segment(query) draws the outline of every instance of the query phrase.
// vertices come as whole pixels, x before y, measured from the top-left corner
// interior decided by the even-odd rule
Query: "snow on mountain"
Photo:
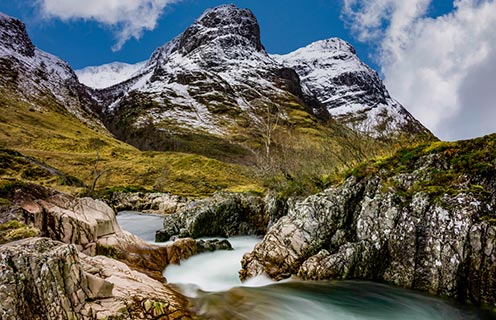
[[[35,47],[27,34],[25,26],[20,20],[1,14],[0,19],[0,87],[4,94],[8,94],[31,104],[34,109],[45,109],[56,104],[65,109],[90,126],[103,128],[101,121],[92,109],[96,103],[86,88],[78,82],[76,75],[69,65],[64,61]]]
[[[147,61],[143,61],[135,64],[130,64],[119,62],[115,62],[98,66],[92,66],[77,70],[75,72],[80,82],[91,88],[100,89],[109,87],[122,82],[134,76],[138,71],[144,67]]]
[[[149,124],[175,126],[185,129],[199,130],[209,134],[226,136],[239,129],[241,121],[246,126],[257,122],[263,112],[272,105],[292,105],[302,109],[308,108],[306,98],[301,90],[298,77],[294,71],[282,66],[268,55],[261,43],[259,25],[251,11],[230,5],[226,5],[208,10],[180,35],[154,52],[139,75],[116,87],[117,92],[109,93],[118,98],[108,104],[109,119],[118,122],[125,118],[126,123],[120,123],[121,127],[132,125],[136,127],[142,127]],[[148,105],[138,111],[136,103]]]
[[[376,72],[362,62],[356,54],[355,50],[349,43],[337,38],[332,38],[327,40],[318,41],[285,55],[271,55],[274,59],[286,66],[294,69],[300,77],[302,85],[322,103],[333,117],[360,131],[369,133],[374,135],[391,133],[403,130],[414,133],[423,133],[427,130],[396,101],[391,97]]]
[[[251,11],[230,5],[225,5],[208,10],[180,35],[155,51],[143,67],[126,81],[106,93],[109,97],[106,109],[111,121],[127,120],[117,126],[175,125],[185,129],[193,128],[217,135],[227,135],[238,127],[240,122],[258,123],[264,112],[274,106],[294,106],[309,113],[313,117],[324,120],[332,117],[353,128],[376,136],[402,132],[413,134],[429,132],[390,96],[376,72],[359,60],[353,47],[345,41],[335,38],[316,42],[286,55],[268,55],[260,40],[260,29],[257,21]],[[287,120],[291,110],[282,110]],[[146,108],[139,109],[137,104],[147,104]]]

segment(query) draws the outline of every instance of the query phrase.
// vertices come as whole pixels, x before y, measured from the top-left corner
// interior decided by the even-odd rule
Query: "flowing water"
[[[458,305],[449,300],[445,300],[412,291],[369,282],[357,281],[322,281],[316,282],[290,281],[274,283],[264,278],[256,278],[242,285],[238,278],[241,258],[243,254],[252,250],[258,239],[254,237],[237,237],[228,239],[235,250],[200,254],[182,262],[180,266],[168,266],[164,273],[167,279],[186,295],[192,297],[198,313],[209,319],[304,320],[387,320],[391,319],[418,320],[435,320],[496,319],[495,314],[478,309]],[[154,238],[155,230],[161,228],[161,218],[156,216],[139,215],[135,213],[127,212],[118,214],[118,221],[124,229],[134,233],[149,241]]]
[[[155,242],[155,231],[163,228],[163,217],[159,215],[143,214],[139,212],[131,211],[123,211],[118,213],[117,220],[122,229],[129,231],[138,236],[144,240],[148,242]]]

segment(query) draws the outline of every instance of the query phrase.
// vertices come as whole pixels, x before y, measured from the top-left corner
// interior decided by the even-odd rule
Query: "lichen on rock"
[[[494,135],[472,141],[443,145],[423,146],[403,151],[389,159],[377,161],[375,166],[368,164],[359,168],[341,185],[299,201],[292,201],[287,215],[276,223],[252,252],[243,257],[241,275],[242,280],[264,273],[275,279],[281,279],[293,276],[311,280],[324,279],[360,279],[380,281],[480,304],[496,305],[496,227],[494,218],[496,174],[494,149],[491,145]],[[478,158],[485,166],[472,164],[460,167],[459,162],[466,158],[467,153],[473,159]]]

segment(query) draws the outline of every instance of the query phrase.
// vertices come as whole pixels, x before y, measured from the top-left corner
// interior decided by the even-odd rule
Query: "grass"
[[[475,139],[452,142],[437,142],[420,144],[414,147],[401,149],[392,156],[380,158],[363,163],[345,173],[345,177],[353,175],[359,180],[374,175],[380,175],[385,181],[400,174],[408,174],[420,169],[428,156],[435,157],[433,165],[426,166],[426,178],[416,182],[409,193],[421,191],[434,195],[455,194],[466,192],[483,196],[488,196],[494,187],[490,183],[496,176],[496,133]]]
[[[260,161],[264,157],[263,132],[256,132],[257,125],[248,121],[245,126],[234,126],[231,141],[195,132],[179,132],[168,124],[164,124],[166,130],[158,130],[154,127],[138,129],[130,132],[128,123],[135,115],[137,108],[128,108],[121,120],[121,138],[143,150],[152,149],[162,151],[141,151],[127,143],[116,139],[104,128],[90,128],[58,106],[46,105],[42,111],[36,111],[28,103],[12,99],[5,95],[0,95],[0,105],[4,111],[0,117],[0,145],[4,146],[4,150],[15,150],[21,154],[0,173],[0,177],[37,183],[75,194],[85,194],[88,187],[93,195],[92,185],[96,180],[96,191],[102,192],[119,188],[124,190],[136,185],[144,190],[166,192],[192,197],[208,196],[219,190],[261,193],[269,187],[288,195],[303,195],[319,191],[338,181],[336,172],[369,158],[390,152],[396,145],[359,135],[337,123],[324,124],[308,113],[298,99],[292,95],[272,97],[288,115],[281,118],[273,135],[273,151],[265,164]],[[65,179],[53,174],[44,166],[22,161],[24,154],[65,173]],[[138,99],[135,103],[146,109],[153,107],[153,102]],[[406,155],[401,165],[407,167],[416,154]],[[266,109],[262,103],[259,117],[267,116]],[[263,174],[256,172],[262,167]],[[355,169],[354,173],[359,174],[359,169]]]
[[[97,182],[97,189],[117,187],[140,186],[147,190],[170,192],[180,195],[195,197],[207,196],[218,190],[261,190],[261,184],[251,173],[249,168],[212,159],[199,155],[174,152],[157,152],[151,151],[143,152],[123,142],[113,138],[105,129],[91,129],[73,117],[48,108],[44,111],[33,111],[28,103],[10,100],[3,94],[0,98],[0,104],[4,109],[0,119],[0,161],[1,165],[0,178],[20,180],[50,186],[62,191],[79,194],[85,191],[80,187],[68,185],[42,168],[24,160],[22,155],[32,157],[81,181],[89,186],[95,178],[95,172],[105,172]]]
[[[12,220],[0,225],[0,244],[2,244],[27,238],[39,236],[39,231],[38,229],[26,226],[25,224],[16,220]]]

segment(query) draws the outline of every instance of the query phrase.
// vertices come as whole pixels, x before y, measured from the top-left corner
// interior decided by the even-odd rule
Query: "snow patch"
[[[101,89],[109,87],[127,80],[138,74],[141,69],[146,65],[147,61],[143,61],[135,64],[131,64],[119,62],[115,62],[98,66],[92,66],[77,70],[75,72],[80,82],[92,88]]]

